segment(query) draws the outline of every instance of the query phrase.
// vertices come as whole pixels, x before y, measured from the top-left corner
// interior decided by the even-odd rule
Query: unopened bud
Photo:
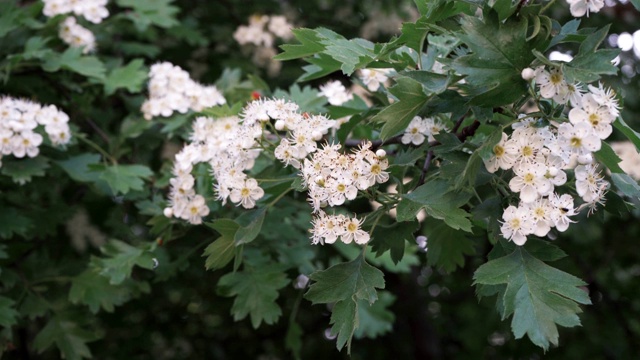
[[[168,218],[174,217],[173,216],[173,209],[170,207],[168,207],[163,210],[163,212],[164,216]]]
[[[529,68],[526,68],[522,70],[521,75],[523,79],[527,81],[532,80],[535,76],[535,72],[533,69]]]
[[[376,152],[376,156],[380,158],[382,158],[386,156],[386,151],[383,149],[378,149]]]
[[[277,120],[274,125],[276,129],[276,130],[281,131],[285,129],[285,122],[282,120]]]
[[[309,279],[306,275],[302,274],[301,274],[294,280],[293,285],[295,289],[304,289],[307,285],[309,281]]]
[[[416,237],[416,242],[419,248],[424,250],[425,249],[427,248],[427,237],[422,235]]]
[[[550,167],[548,170],[549,175],[553,177],[557,176],[559,170],[555,167]]]
[[[322,132],[315,130],[312,133],[312,135],[313,139],[317,141],[321,140],[323,136]]]

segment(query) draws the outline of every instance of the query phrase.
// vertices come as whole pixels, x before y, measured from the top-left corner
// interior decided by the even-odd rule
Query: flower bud
[[[312,135],[313,139],[317,141],[321,140],[323,136],[322,132],[318,131],[319,130],[314,130],[312,133]]]
[[[276,130],[281,131],[285,129],[285,122],[282,120],[277,120],[274,125]]]
[[[548,171],[549,175],[553,177],[557,176],[559,170],[555,167],[551,166],[553,167],[549,167]]]
[[[527,81],[532,80],[535,76],[535,72],[533,69],[529,68],[526,68],[522,70],[521,75],[523,79]]]
[[[416,237],[416,242],[419,248],[425,250],[426,250],[427,246],[427,237],[422,235]]]
[[[376,152],[376,156],[380,158],[382,158],[386,156],[386,151],[383,149],[378,149]]]
[[[304,289],[307,285],[309,281],[309,279],[306,275],[302,274],[301,274],[294,280],[293,285],[295,289]]]
[[[164,217],[171,218],[173,215],[173,209],[170,207],[168,207],[163,210]]]

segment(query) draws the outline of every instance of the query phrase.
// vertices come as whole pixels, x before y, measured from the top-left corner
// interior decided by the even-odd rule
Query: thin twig
[[[434,155],[433,151],[429,150],[427,154],[427,156],[423,165],[422,172],[416,187],[420,186],[425,183],[426,174],[429,168]]]
[[[103,130],[98,127],[96,123],[92,120],[87,118],[86,121],[99,136],[108,144],[110,143],[110,140],[108,136]]]

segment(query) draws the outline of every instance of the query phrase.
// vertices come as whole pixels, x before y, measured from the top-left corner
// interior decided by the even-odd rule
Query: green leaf
[[[394,302],[396,297],[387,291],[380,291],[378,301],[371,305],[364,300],[358,300],[358,315],[359,325],[356,329],[354,335],[357,338],[361,338],[366,337],[372,339],[390,332],[393,328],[393,323],[395,320],[395,314],[388,309]]]
[[[527,23],[526,18],[510,18],[503,22],[499,21],[497,13],[492,11],[484,14],[484,19],[470,16],[463,17],[462,24],[463,33],[459,36],[472,51],[472,54],[459,57],[452,64],[453,68],[461,74],[466,75],[465,81],[470,85],[469,94],[472,98],[471,103],[475,105],[493,107],[513,103],[527,92],[527,83],[521,78],[521,70],[528,67],[535,58],[532,52],[535,44],[526,41],[527,33]]]
[[[99,179],[106,181],[107,183],[114,193],[119,193],[126,194],[131,190],[142,190],[144,186],[144,182],[143,179],[148,179],[154,174],[147,166],[141,165],[113,165],[109,166],[100,164],[101,165],[91,165],[89,166],[92,171],[97,171],[101,172]]]
[[[43,156],[39,156],[34,158],[14,159],[7,161],[3,161],[2,168],[2,174],[10,176],[15,183],[23,185],[24,184],[31,181],[32,177],[36,176],[40,177],[45,175],[45,170],[49,168],[49,162],[47,158]]]
[[[337,340],[336,344],[338,350],[342,349],[347,344],[348,353],[350,354],[351,341],[355,331],[359,326],[358,303],[352,299],[348,299],[346,300],[338,301],[333,307],[330,322],[333,325],[330,332],[332,336],[337,336]]]
[[[577,287],[586,285],[583,281],[571,275],[549,266],[533,256],[525,249],[521,247],[517,247],[511,254],[488,262],[477,269],[474,275],[475,284],[492,285],[506,284],[506,289],[498,302],[503,302],[504,308],[503,319],[513,314],[511,326],[517,340],[527,334],[533,343],[547,350],[550,343],[558,345],[558,334],[557,325],[568,327],[580,325],[580,321],[577,315],[581,310],[578,304],[591,304],[587,292]]]
[[[465,232],[458,230],[452,228],[443,222],[428,217],[425,221],[424,231],[427,238],[427,255],[428,265],[441,268],[448,273],[453,272],[458,267],[463,267],[465,262],[465,255],[471,255],[475,254],[474,244],[473,241],[466,237]]]
[[[116,3],[122,7],[131,7],[135,11],[126,15],[135,25],[139,31],[145,31],[151,24],[164,28],[169,28],[178,25],[179,23],[176,16],[179,11],[178,7],[171,5],[174,0],[117,0]]]
[[[373,252],[374,252],[379,256],[390,250],[390,254],[392,261],[396,264],[402,260],[405,250],[405,242],[414,240],[414,233],[419,227],[419,223],[415,220],[409,223],[403,222],[395,222],[390,225],[380,225],[376,226],[372,234],[372,239],[371,243]]]
[[[236,219],[236,221],[240,226],[235,233],[234,240],[236,246],[252,242],[259,234],[267,212],[267,207],[246,212]]]
[[[120,88],[126,88],[130,93],[139,93],[147,78],[147,70],[144,65],[144,61],[141,59],[134,59],[125,66],[113,69],[106,78],[104,82],[104,91],[106,95],[110,95]]]
[[[317,271],[308,276],[314,282],[306,293],[305,298],[309,300],[314,304],[336,302],[349,299],[365,299],[371,304],[377,300],[377,295],[376,288],[382,289],[385,285],[383,273],[378,269],[366,263],[364,256],[360,256],[349,262],[337,264],[325,270]]]
[[[108,279],[92,269],[88,269],[79,275],[74,277],[71,282],[71,287],[68,298],[71,303],[76,304],[83,304],[87,305],[92,313],[97,313],[100,308],[110,313],[114,311],[115,307],[123,304],[133,298],[138,296],[143,293],[149,293],[151,289],[148,283],[144,282],[139,282],[128,279],[119,285],[114,285],[110,284]]]
[[[408,71],[401,73],[404,75],[421,83],[424,91],[427,95],[433,93],[438,94],[444,92],[448,87],[451,81],[451,77],[446,75],[420,70],[414,71]]]
[[[631,198],[636,198],[636,199],[640,198],[640,187],[638,184],[638,182],[625,173],[612,173],[611,177],[614,184],[623,194]]]
[[[412,119],[426,103],[429,97],[424,93],[422,83],[407,77],[398,77],[396,85],[388,90],[399,99],[383,110],[371,119],[372,122],[380,122],[384,123],[380,135],[381,139],[386,140],[399,133],[405,130]]]
[[[284,44],[279,47],[284,51],[273,58],[276,60],[289,60],[307,57],[325,50],[325,46],[320,43],[321,37],[316,30],[304,28],[297,29],[291,29],[294,36],[301,44]]]
[[[223,268],[225,266],[234,258],[236,249],[234,240],[236,233],[240,227],[237,223],[229,219],[219,219],[211,224],[206,224],[221,234],[219,238],[206,247],[202,256],[206,256],[205,267],[208,270],[214,270]]]
[[[499,143],[502,138],[502,127],[495,127],[489,135],[487,139],[483,141],[481,146],[475,150],[467,162],[463,170],[458,177],[455,186],[459,189],[465,186],[474,187],[476,182],[476,178],[480,169],[483,165],[482,159],[487,159],[494,154],[492,152],[495,145]]]
[[[94,182],[98,180],[100,174],[90,170],[89,165],[99,164],[101,156],[97,154],[85,153],[77,156],[71,157],[66,160],[54,161],[59,166],[74,180],[81,182]]]
[[[469,193],[456,191],[451,190],[448,182],[441,180],[433,180],[422,185],[409,194],[405,195],[398,206],[398,213],[402,212],[403,218],[413,211],[417,212],[420,208],[424,208],[429,215],[437,219],[443,220],[450,227],[454,229],[459,229],[470,232],[472,224],[468,218],[471,215],[458,207],[467,203],[471,196]]]
[[[17,324],[17,320],[20,315],[16,310],[14,306],[15,305],[15,301],[9,298],[0,295],[0,326],[5,328],[9,328],[16,324]]]
[[[567,64],[563,64],[563,72],[568,81],[588,83],[599,80],[601,74],[612,75],[617,74],[617,67],[610,62],[620,53],[620,49],[608,49],[596,50],[600,44],[608,34],[609,26],[606,26],[601,29],[588,36],[581,44],[578,54]]]
[[[36,350],[41,353],[55,343],[61,354],[63,359],[73,360],[87,358],[91,358],[92,354],[86,344],[94,340],[94,336],[89,332],[83,329],[75,322],[60,316],[54,316],[38,334],[34,340],[33,345]]]
[[[104,81],[106,69],[104,65],[97,57],[91,56],[83,56],[81,48],[70,47],[63,54],[55,53],[47,53],[42,64],[43,69],[48,72],[56,72],[62,69],[69,70],[88,77],[92,77]]]
[[[298,84],[293,84],[289,89],[288,95],[285,91],[278,89],[274,92],[273,97],[276,98],[288,100],[298,104],[301,112],[318,113],[327,111],[324,106],[326,99],[320,96],[318,90],[306,85],[302,90]]]
[[[275,302],[279,295],[278,290],[290,283],[286,275],[282,270],[282,266],[278,265],[265,265],[253,268],[253,267],[248,268],[245,264],[245,270],[226,274],[218,281],[219,292],[225,296],[235,296],[231,311],[235,321],[241,320],[250,315],[252,326],[257,329],[263,321],[268,324],[274,324],[282,314],[281,307]]]
[[[612,148],[607,142],[603,141],[601,144],[601,149],[594,154],[597,160],[605,165],[612,173],[622,174],[626,173],[620,168],[619,163],[622,161]]]
[[[22,11],[11,1],[5,1],[0,4],[0,38],[4,37],[7,34],[20,26],[20,21],[23,15]]]
[[[0,212],[0,238],[7,239],[11,238],[14,236],[26,236],[27,233],[34,225],[31,219],[20,214],[16,208],[3,206]]]
[[[101,252],[107,257],[103,258],[92,257],[92,265],[96,267],[100,274],[108,278],[110,284],[115,285],[122,284],[126,279],[130,278],[134,266],[138,266],[147,269],[154,269],[153,255],[150,251],[154,245],[146,245],[142,248],[132,246],[122,241],[113,239],[108,242],[100,248]]]
[[[326,45],[325,53],[342,64],[341,69],[343,73],[349,76],[354,72],[356,68],[362,68],[371,62],[372,62],[375,56],[373,43],[367,40],[358,38],[353,40],[339,39],[328,41],[323,41],[323,44]]]
[[[622,132],[635,146],[638,151],[640,151],[640,134],[634,130],[620,117],[613,123],[615,128]]]
[[[630,1],[632,4],[636,9],[636,10],[640,11],[640,0],[630,0]]]

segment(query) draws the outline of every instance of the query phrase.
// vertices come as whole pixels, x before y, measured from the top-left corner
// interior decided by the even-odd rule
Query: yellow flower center
[[[245,187],[246,188],[242,188],[241,192],[241,196],[244,198],[249,197],[250,193],[250,190],[249,189]]]
[[[535,178],[533,174],[529,173],[528,173],[523,177],[524,182],[529,183],[533,182],[533,181]]]
[[[576,137],[572,137],[570,141],[570,145],[574,147],[580,147],[582,146],[581,141],[581,139]]]
[[[357,225],[355,223],[351,222],[347,225],[347,230],[352,233],[356,231],[357,229]]]
[[[562,83],[563,77],[560,73],[555,72],[557,73],[552,73],[550,77],[550,81],[555,85]]]
[[[522,149],[522,155],[526,157],[530,157],[532,156],[534,152],[532,148],[529,146],[524,146]]]
[[[518,229],[520,226],[520,220],[516,218],[509,220],[509,223],[512,229]]]
[[[590,114],[589,117],[589,121],[594,127],[598,125],[600,121],[600,117],[596,114]]]
[[[497,157],[501,157],[504,155],[505,151],[505,150],[502,146],[498,145],[495,145],[493,149],[493,151],[496,156]]]
[[[346,188],[347,187],[343,184],[339,184],[337,187],[337,190],[340,192],[344,192]]]
[[[371,173],[377,175],[381,173],[381,169],[380,165],[376,164],[373,164],[371,168]]]

